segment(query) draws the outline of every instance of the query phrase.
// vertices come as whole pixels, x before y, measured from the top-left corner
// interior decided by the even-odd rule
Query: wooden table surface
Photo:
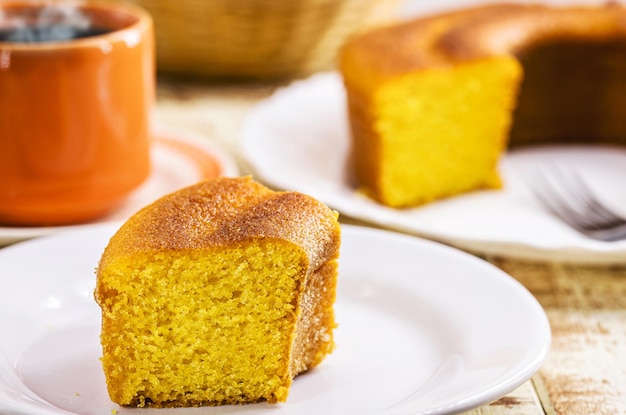
[[[583,414],[605,415],[626,414],[626,264],[587,265],[563,262],[542,262],[509,257],[499,257],[474,253],[505,271],[522,283],[538,300],[544,308],[550,321],[553,336],[551,350],[546,361],[535,376],[516,390],[492,403],[468,412],[473,415],[494,415]],[[272,84],[219,85],[202,82],[189,83],[160,79],[157,97],[156,120],[165,124],[198,132],[231,153],[239,164],[242,174],[254,173],[238,153],[238,137],[240,126],[251,107],[282,85]]]

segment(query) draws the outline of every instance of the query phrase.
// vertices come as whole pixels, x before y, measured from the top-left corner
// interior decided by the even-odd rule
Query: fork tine
[[[560,189],[553,185],[551,176],[545,172],[538,170],[533,173],[533,178],[527,177],[528,187],[537,199],[550,211],[569,225],[576,229],[581,229],[581,222],[585,220],[583,216],[581,219],[579,214],[576,210],[571,208],[569,204],[565,202]],[[578,219],[571,219],[574,217]]]
[[[597,239],[609,242],[615,241],[626,240],[626,223],[622,224],[614,228],[610,228],[605,230],[595,231],[590,231],[588,235],[596,239]]]
[[[587,184],[575,170],[571,170],[569,173],[572,180],[580,190],[580,196],[590,208],[589,210],[595,214],[601,220],[608,224],[619,222],[623,222],[623,219],[603,205],[594,194]]]
[[[562,186],[563,192],[567,193],[568,197],[577,202],[581,216],[588,219],[587,222],[595,227],[613,226],[621,223],[625,221],[597,200],[597,198],[587,184],[574,169],[561,166],[553,171],[558,178],[558,183]]]
[[[613,241],[626,239],[626,220],[608,209],[598,200],[583,179],[573,169],[554,165],[549,168],[545,167],[535,169],[532,176],[524,175],[528,186],[535,197],[550,211],[571,227],[592,238],[605,241]]]

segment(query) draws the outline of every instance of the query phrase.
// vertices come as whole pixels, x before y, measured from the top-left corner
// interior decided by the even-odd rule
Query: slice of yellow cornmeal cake
[[[334,311],[340,232],[336,212],[309,196],[294,192],[274,192],[249,178],[221,178],[200,183],[166,196],[141,210],[126,222],[111,239],[98,265],[95,297],[102,310],[101,342],[103,347],[102,361],[111,400],[121,405],[163,407],[253,403],[263,401],[273,403],[286,401],[293,377],[319,364],[333,349]]]

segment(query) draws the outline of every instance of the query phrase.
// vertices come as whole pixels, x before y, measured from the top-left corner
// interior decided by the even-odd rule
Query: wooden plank
[[[515,390],[503,397],[491,403],[465,413],[467,415],[545,415],[531,379]]]
[[[551,350],[547,359],[538,374],[539,395],[547,414],[596,415],[626,415],[626,267],[564,264],[560,263],[546,264],[499,258],[489,258],[492,262],[515,277],[533,293],[544,307],[550,321],[553,338]]]

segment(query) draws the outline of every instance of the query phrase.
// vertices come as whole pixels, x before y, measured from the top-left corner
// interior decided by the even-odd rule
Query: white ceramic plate
[[[238,169],[234,160],[228,153],[209,142],[206,138],[190,131],[186,131],[163,125],[159,125],[155,129],[152,151],[152,171],[147,180],[128,197],[120,207],[109,214],[92,222],[69,226],[41,227],[0,227],[0,247],[23,240],[77,228],[89,227],[97,224],[125,220],[142,207],[166,194],[186,186],[191,185],[203,179],[218,176],[238,176]]]
[[[243,126],[241,140],[242,151],[262,181],[277,187],[307,193],[330,205],[345,215],[379,225],[417,234],[476,252],[556,260],[626,262],[626,241],[605,243],[587,239],[565,225],[540,206],[525,185],[524,175],[535,166],[550,163],[573,165],[605,201],[626,217],[626,149],[606,147],[538,147],[512,151],[503,158],[501,168],[505,183],[504,190],[475,192],[413,209],[390,209],[356,193],[348,164],[349,136],[343,87],[337,73],[325,73],[290,85],[255,107]]]
[[[99,360],[101,353],[99,342],[100,311],[93,299],[94,269],[108,239],[117,226],[104,225],[85,230],[28,241],[0,250],[0,334],[0,351],[7,356],[0,368],[0,411],[3,415],[106,414],[194,415],[233,414],[339,414],[343,415],[384,414],[439,414],[463,411],[495,400],[529,379],[538,369],[550,348],[550,328],[543,310],[531,294],[516,281],[488,263],[443,245],[391,232],[344,225],[336,312],[339,326],[336,333],[337,350],[314,370],[295,379],[287,402],[276,406],[264,404],[210,408],[138,410],[121,408],[109,401]]]

